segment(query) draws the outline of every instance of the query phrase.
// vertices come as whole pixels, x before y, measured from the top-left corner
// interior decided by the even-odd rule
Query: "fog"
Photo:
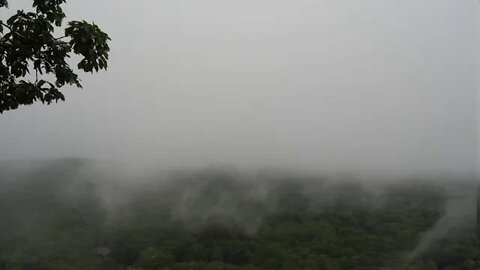
[[[450,179],[405,179],[401,182],[381,181],[348,177],[267,171],[248,173],[227,168],[216,168],[171,172],[167,174],[147,174],[105,165],[93,160],[71,158],[46,161],[22,162],[0,162],[0,240],[1,262],[6,265],[52,263],[56,261],[92,263],[98,269],[111,264],[117,269],[123,265],[139,264],[138,255],[146,245],[164,245],[179,261],[192,251],[190,247],[175,246],[195,238],[208,249],[212,248],[208,242],[219,238],[228,255],[229,245],[243,241],[279,241],[283,245],[291,241],[312,245],[310,241],[323,248],[320,254],[335,254],[340,250],[349,250],[358,256],[365,256],[368,263],[378,267],[382,265],[399,269],[405,263],[410,264],[437,254],[439,266],[447,266],[459,251],[462,257],[470,257],[467,243],[477,225],[474,219],[476,192],[471,186],[451,185]],[[377,262],[370,248],[384,245],[389,256]],[[94,261],[93,252],[102,251],[108,260]],[[245,264],[247,256],[236,263]]]
[[[109,71],[98,74],[81,74],[84,89],[66,89],[67,101],[49,106],[35,105],[8,112],[0,116],[0,160],[79,157],[118,162],[136,167],[146,165],[157,168],[201,167],[219,164],[244,168],[279,167],[303,170],[359,172],[473,174],[476,163],[476,118],[477,38],[479,5],[477,1],[424,0],[390,1],[279,1],[167,0],[163,1],[86,0],[68,2],[67,19],[84,19],[98,23],[112,38]],[[30,0],[17,0],[11,2],[11,9],[30,6]]]
[[[478,106],[480,2],[472,0],[373,0],[349,1],[303,0],[141,0],[68,1],[66,5],[67,20],[82,19],[95,22],[112,37],[109,70],[98,74],[81,74],[83,89],[65,88],[66,101],[48,106],[37,104],[0,114],[0,269],[29,269],[30,265],[73,263],[80,269],[161,269],[142,263],[143,254],[155,247],[175,259],[162,266],[190,264],[189,269],[251,269],[239,268],[192,268],[193,263],[223,263],[253,269],[352,269],[363,260],[374,266],[400,267],[415,264],[420,269],[434,260],[440,270],[455,265],[480,265],[478,239],[470,240],[476,222],[477,189],[461,180],[478,180]],[[10,0],[10,11],[31,6],[31,0]],[[227,254],[243,244],[250,255],[239,258]],[[309,253],[315,254],[315,268],[289,262],[310,260]],[[102,250],[102,261],[92,257],[92,250]],[[266,255],[261,253],[276,245],[279,252]],[[272,257],[281,261],[273,262],[260,259]],[[214,255],[219,249],[225,257]],[[203,247],[203,253],[191,249]]]

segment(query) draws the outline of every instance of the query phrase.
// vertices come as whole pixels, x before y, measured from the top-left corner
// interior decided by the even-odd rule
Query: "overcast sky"
[[[66,7],[68,19],[84,19],[95,22],[110,34],[112,51],[109,71],[94,75],[82,74],[84,89],[66,88],[67,102],[49,106],[36,105],[0,114],[0,159],[17,159],[53,157],[80,157],[153,164],[159,167],[204,166],[215,164],[261,167],[289,166],[302,169],[403,171],[414,172],[470,172],[474,169],[476,152],[476,64],[479,44],[477,38],[480,3],[474,0],[209,0],[80,0],[70,0]],[[11,9],[30,4],[31,0],[11,0]]]

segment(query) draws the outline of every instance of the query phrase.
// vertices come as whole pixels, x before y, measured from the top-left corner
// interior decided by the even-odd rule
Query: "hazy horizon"
[[[298,170],[397,173],[473,174],[478,164],[477,157],[478,121],[477,114],[479,1],[420,0],[392,1],[288,1],[258,0],[230,1],[213,0],[151,1],[68,1],[66,6],[67,20],[84,19],[97,23],[112,37],[109,70],[98,74],[80,74],[85,89],[66,89],[67,101],[49,106],[35,105],[0,114],[0,160],[47,159],[65,157],[78,157],[162,168],[201,167],[217,165],[251,168],[290,168]],[[31,1],[19,0],[11,3],[11,10],[29,6]]]

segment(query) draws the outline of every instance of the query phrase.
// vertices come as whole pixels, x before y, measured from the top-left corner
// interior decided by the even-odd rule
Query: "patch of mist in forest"
[[[445,184],[445,205],[442,217],[428,231],[424,232],[418,245],[411,253],[407,255],[407,261],[412,261],[424,253],[432,250],[434,251],[442,241],[451,241],[474,236],[477,223],[477,182],[470,180],[463,180],[456,183],[451,183]]]

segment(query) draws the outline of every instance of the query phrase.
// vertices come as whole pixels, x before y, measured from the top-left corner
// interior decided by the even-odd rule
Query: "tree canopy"
[[[66,16],[62,8],[67,0],[33,0],[33,11],[19,10],[7,20],[0,20],[0,113],[17,108],[21,105],[29,105],[39,101],[45,104],[66,100],[60,89],[67,85],[73,85],[82,88],[80,80],[76,72],[67,61],[74,54],[80,56],[80,60],[77,64],[77,68],[85,72],[91,72],[106,69],[110,49],[108,44],[110,37],[95,24],[84,21],[71,21],[65,24],[64,20]],[[8,0],[0,0],[0,8],[8,8]],[[55,36],[55,33],[63,32],[63,36]]]
[[[322,182],[297,176],[274,178],[263,176],[254,181],[217,171],[184,173],[143,182],[142,186],[131,185],[137,177],[122,188],[120,182],[94,174],[82,159],[64,159],[21,171],[21,175],[10,181],[16,173],[7,169],[0,170],[0,225],[0,270],[261,270],[376,270],[380,269],[403,270],[474,270],[480,267],[480,244],[470,225],[449,229],[444,238],[431,242],[429,248],[414,256],[410,256],[425,233],[443,216],[447,195],[442,187],[421,180],[387,185],[372,191],[360,182],[339,183],[335,180]]]

